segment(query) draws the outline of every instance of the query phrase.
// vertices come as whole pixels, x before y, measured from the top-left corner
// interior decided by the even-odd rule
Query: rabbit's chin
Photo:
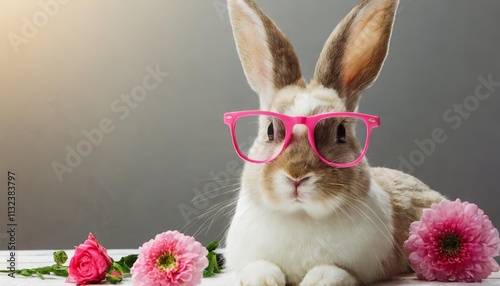
[[[337,213],[340,209],[342,205],[341,200],[336,198],[332,198],[328,199],[323,199],[323,201],[317,201],[309,200],[305,199],[301,201],[283,201],[278,205],[270,206],[278,211],[291,214],[292,215],[306,215],[312,218],[317,219],[321,219]]]
[[[318,188],[318,177],[313,173],[308,174],[306,179],[302,181],[298,187],[293,184],[284,172],[278,172],[273,176],[272,183],[262,188],[265,193],[262,198],[266,207],[276,211],[287,213],[294,215],[307,215],[316,218],[322,218],[335,213],[342,205],[342,196],[331,194],[327,195]]]

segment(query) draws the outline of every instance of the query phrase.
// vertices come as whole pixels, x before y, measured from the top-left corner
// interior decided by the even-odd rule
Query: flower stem
[[[44,279],[43,275],[48,275],[53,274],[57,276],[66,277],[68,276],[68,267],[57,264],[53,264],[55,265],[42,267],[35,268],[31,268],[21,269],[13,271],[7,270],[0,270],[0,273],[14,273],[27,277],[31,277],[36,275],[42,279]]]

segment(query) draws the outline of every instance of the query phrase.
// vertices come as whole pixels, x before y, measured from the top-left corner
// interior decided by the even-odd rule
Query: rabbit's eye
[[[269,141],[274,141],[274,127],[272,122],[271,122],[268,127],[267,132],[268,137]]]
[[[336,142],[339,143],[346,143],[346,130],[343,124],[340,124],[337,129]]]

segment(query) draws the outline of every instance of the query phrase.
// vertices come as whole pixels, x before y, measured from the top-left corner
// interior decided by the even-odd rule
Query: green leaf
[[[36,273],[37,273],[37,272],[30,269],[22,269],[17,272],[17,274],[19,274],[23,276],[29,277]]]
[[[205,278],[214,276],[216,274],[221,273],[221,269],[223,269],[224,263],[224,259],[222,255],[223,254],[218,254],[214,252],[219,246],[219,242],[217,241],[213,241],[206,246],[206,248],[209,252],[208,251],[207,258],[209,263],[208,265],[203,272],[203,275]]]
[[[54,275],[64,277],[68,277],[68,267],[66,266],[57,265],[52,268],[52,273],[53,271]]]
[[[206,246],[206,249],[210,252],[214,251],[219,247],[219,243],[218,241],[214,241],[210,243]]]
[[[43,267],[45,268],[40,268],[35,272],[39,274],[44,274],[49,275],[51,273],[52,267]]]
[[[36,272],[37,275],[40,279],[45,280],[44,276],[40,273]]]
[[[65,251],[60,250],[53,253],[53,258],[57,265],[62,265],[67,261],[68,257]]]
[[[216,254],[213,252],[209,252],[207,256],[208,261],[209,263],[207,267],[204,271],[203,274],[204,278],[211,277],[215,275],[216,273],[220,273],[220,271],[217,265],[217,261]]]
[[[119,264],[122,268],[123,273],[130,273],[130,269],[132,268],[138,257],[138,254],[133,254],[121,258],[118,262],[115,263]]]
[[[212,265],[209,261],[209,265],[205,269],[203,272],[203,277],[206,278],[214,276],[214,274],[213,263]]]
[[[218,265],[217,260],[216,254],[214,253],[213,253],[214,255],[210,257],[211,261],[211,262],[214,266],[214,273],[221,273],[221,272]]]
[[[127,265],[123,264],[124,265],[119,264],[117,264],[121,266],[122,272],[123,273],[130,273],[131,270],[130,269]]]
[[[130,268],[132,268],[133,264],[135,263],[138,258],[138,254],[131,254],[133,255],[129,255],[123,258],[123,260],[125,264],[126,265]]]

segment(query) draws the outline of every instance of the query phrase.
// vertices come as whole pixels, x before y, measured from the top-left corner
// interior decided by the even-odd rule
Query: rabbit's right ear
[[[380,71],[387,54],[394,20],[399,0],[361,0],[359,5],[353,9],[335,29],[327,41],[324,47],[317,64],[314,79],[323,86],[334,89],[338,92],[339,96],[344,99],[348,111],[354,111],[358,104],[360,93],[374,82]]]
[[[230,18],[239,56],[242,63],[245,74],[250,85],[255,92],[259,95],[261,103],[261,109],[269,109],[276,91],[289,85],[296,85],[305,86],[305,82],[302,78],[299,62],[292,46],[282,31],[277,27],[275,23],[266,16],[253,0],[228,0],[228,6]]]

